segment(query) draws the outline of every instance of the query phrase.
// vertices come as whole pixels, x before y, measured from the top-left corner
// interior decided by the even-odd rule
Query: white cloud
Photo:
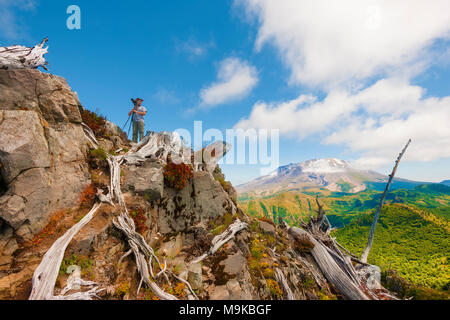
[[[182,41],[176,40],[176,50],[183,53],[187,54],[189,60],[193,61],[205,57],[208,53],[208,51],[216,46],[214,40],[211,39],[209,42],[202,42],[198,41],[195,37],[190,37],[187,41]]]
[[[205,88],[201,90],[200,95],[201,102],[199,107],[206,108],[215,106],[239,99],[249,94],[259,81],[256,69],[245,61],[243,61],[237,58],[228,58],[220,62],[219,68],[217,76],[217,81]]]
[[[287,102],[269,105],[260,101],[255,105],[248,119],[243,119],[235,126],[239,128],[279,128],[282,134],[295,136],[301,139],[311,135],[319,135],[324,143],[344,146],[350,150],[359,153],[361,157],[355,161],[356,165],[372,169],[392,162],[396,155],[409,138],[414,139],[405,159],[409,161],[431,161],[442,158],[450,158],[450,96],[439,98],[432,97],[424,98],[425,89],[411,85],[406,80],[394,79],[390,78],[381,80],[369,87],[356,93],[351,94],[340,91],[331,91],[323,101],[319,101],[311,96],[302,95],[298,98]]]
[[[23,27],[21,22],[17,17],[17,10],[27,11],[34,10],[36,5],[36,0],[0,0],[0,35],[7,39],[11,39],[24,38],[21,34],[23,31]]]
[[[408,139],[412,137],[413,141],[404,161],[425,162],[450,158],[450,97],[427,97],[425,88],[411,84],[411,78],[423,73],[432,65],[440,67],[448,65],[450,32],[450,2],[446,0],[425,1],[419,0],[342,0],[338,1],[318,0],[311,1],[289,0],[234,0],[244,6],[251,17],[255,17],[258,28],[256,43],[257,51],[265,44],[271,44],[277,49],[283,62],[291,71],[290,82],[320,89],[327,95],[322,101],[306,93],[291,101],[273,103],[259,102],[255,104],[249,116],[239,121],[236,128],[279,128],[281,134],[292,136],[302,139],[311,136],[318,137],[325,144],[339,145],[359,156],[354,165],[372,169],[391,163]]]
[[[244,6],[250,14],[257,17],[259,29],[256,45],[258,50],[265,43],[273,44],[279,51],[283,61],[292,71],[291,82],[329,89],[339,85],[348,85],[375,76],[403,73],[418,72],[426,67],[432,59],[432,46],[437,39],[448,40],[450,35],[450,1],[446,0],[425,1],[421,0],[342,0],[338,1],[322,0],[307,1],[293,0],[234,0]]]
[[[182,100],[179,98],[174,90],[170,90],[165,88],[159,88],[153,96],[154,98],[158,100],[163,104],[168,105],[172,105],[179,104]]]

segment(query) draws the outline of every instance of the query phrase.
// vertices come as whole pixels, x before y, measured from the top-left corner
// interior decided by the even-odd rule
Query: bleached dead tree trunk
[[[49,38],[45,38],[41,43],[32,48],[18,45],[7,47],[0,47],[0,69],[35,69],[41,67],[47,70],[46,66],[48,64],[43,56],[48,52],[48,47],[43,48]]]
[[[92,130],[84,123],[80,124],[82,125],[85,136],[90,144],[91,144],[92,148],[97,149],[99,144]]]
[[[308,232],[299,228],[293,227],[288,227],[288,231],[292,236],[305,237],[315,246],[311,249],[311,253],[320,269],[326,278],[346,299],[353,300],[369,300],[369,298],[362,290],[359,283],[357,282],[348,275],[335,260],[324,245],[318,241]]]
[[[367,260],[372,247],[376,228],[377,223],[381,213],[382,207],[383,207],[385,198],[388,192],[397,170],[400,162],[411,142],[411,138],[399,155],[395,163],[395,165],[387,183],[386,187],[383,193],[378,207],[377,208],[373,222],[371,228],[369,235],[368,240],[366,247],[361,256],[361,260],[363,263],[367,263]]]
[[[281,284],[282,287],[287,296],[287,300],[295,300],[295,297],[292,291],[289,286],[287,281],[282,271],[278,268],[276,268],[275,272],[275,276],[278,283]]]
[[[211,247],[208,252],[199,257],[195,259],[190,263],[194,264],[200,262],[207,258],[210,255],[214,254],[225,244],[232,239],[233,239],[236,234],[247,227],[247,223],[243,222],[236,218],[236,221],[229,226],[223,233],[213,238],[212,242]]]
[[[129,215],[121,189],[120,182],[120,164],[124,161],[124,157],[114,157],[108,156],[107,160],[110,168],[111,183],[110,187],[111,193],[120,206],[123,210],[123,212],[117,219],[113,220],[113,224],[126,235],[130,247],[134,254],[138,272],[141,277],[141,281],[145,283],[161,300],[177,300],[176,297],[163,291],[149,276],[154,276],[152,270],[152,258],[158,263],[160,269],[163,270],[162,266],[152,249],[141,235],[137,233],[133,219]],[[166,275],[163,271],[160,273]]]
[[[141,276],[142,281],[162,300],[178,300],[176,297],[161,290],[157,284],[150,279],[150,272],[153,274],[151,270],[152,259],[156,260],[162,270],[161,265],[160,264],[151,247],[146,242],[142,236],[135,231],[134,221],[129,217],[127,213],[124,213],[115,220],[113,220],[114,225],[126,235],[128,239],[128,242],[134,254],[138,271]],[[150,265],[150,271],[148,270]]]
[[[32,280],[32,291],[29,300],[73,300],[74,297],[70,296],[54,296],[54,290],[56,281],[58,276],[61,263],[64,257],[65,250],[75,235],[88,223],[92,220],[96,211],[100,208],[101,204],[97,203],[87,215],[79,222],[71,228],[51,246],[44,256],[40,264],[35,271]],[[95,289],[85,293],[80,293],[76,295],[76,299],[90,299],[95,296],[98,291]]]

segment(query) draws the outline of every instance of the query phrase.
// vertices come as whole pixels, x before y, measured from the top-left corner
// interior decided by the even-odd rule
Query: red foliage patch
[[[88,185],[83,191],[80,196],[79,202],[81,207],[85,206],[89,207],[92,206],[94,201],[95,201],[96,197],[97,190],[93,184]]]
[[[177,190],[181,190],[185,188],[189,181],[189,180],[193,178],[193,172],[192,167],[188,165],[183,163],[177,164],[171,162],[166,165],[164,169],[164,181],[168,187],[173,188]]]
[[[142,236],[148,229],[148,228],[146,224],[147,218],[145,212],[146,211],[142,209],[138,209],[132,212],[131,211],[131,216],[135,223],[136,228],[139,234],[140,233]]]
[[[34,246],[35,247],[39,245],[45,237],[53,235],[56,231],[56,227],[59,221],[63,218],[66,213],[66,211],[60,211],[55,214],[51,219],[47,225],[40,233],[35,236],[32,240],[25,244],[25,248],[26,247]]]
[[[106,129],[105,126],[106,122],[106,118],[100,115],[98,115],[94,112],[92,112],[86,109],[82,109],[84,110],[81,110],[81,114],[83,122],[93,131],[96,137],[104,137],[106,133]]]

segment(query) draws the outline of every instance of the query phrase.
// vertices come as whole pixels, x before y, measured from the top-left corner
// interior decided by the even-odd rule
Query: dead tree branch
[[[248,226],[247,223],[243,222],[242,223],[238,218],[234,223],[229,226],[223,233],[213,238],[211,247],[209,251],[201,256],[193,260],[191,263],[197,263],[202,261],[210,255],[212,255],[218,251],[222,246],[233,238],[239,232]]]
[[[17,45],[12,46],[8,47],[0,47],[0,69],[10,70],[13,69],[35,69],[41,67],[47,70],[46,66],[48,65],[44,57],[44,56],[48,51],[48,47],[44,48],[44,46],[48,40],[46,37],[42,42],[34,47],[28,47]]]
[[[35,271],[32,280],[32,291],[29,300],[64,300],[64,297],[58,297],[54,296],[54,289],[55,285],[66,248],[77,233],[88,223],[92,220],[96,211],[100,208],[101,204],[97,203],[87,215],[79,222],[71,228],[62,236],[57,240],[54,243],[44,256],[40,264]],[[94,294],[98,291],[94,291],[84,294],[88,295],[85,299],[91,299],[91,293]],[[81,293],[76,296],[81,299],[83,297],[83,293]]]
[[[402,151],[399,155],[395,163],[395,165],[387,183],[386,187],[383,193],[373,221],[371,229],[369,234],[368,241],[366,247],[361,256],[361,261],[367,264],[367,260],[372,247],[377,223],[381,213],[382,208],[384,204],[384,201],[399,165],[400,162],[411,142],[411,138]]]

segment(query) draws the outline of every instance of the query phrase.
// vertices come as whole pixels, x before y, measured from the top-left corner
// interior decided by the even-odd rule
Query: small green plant
[[[143,293],[142,295],[142,299],[145,300],[159,300],[159,298],[153,293],[152,289],[148,288],[145,288]]]
[[[107,153],[102,148],[98,148],[98,149],[91,150],[90,153],[92,157],[105,161],[106,161],[107,157]]]
[[[257,221],[255,220],[253,221],[252,222],[250,226],[250,230],[254,233],[260,232],[259,231],[259,225]]]
[[[220,225],[220,226],[212,230],[211,233],[216,236],[224,232],[226,228],[226,226],[224,225]]]
[[[278,299],[280,299],[283,297],[283,293],[280,288],[277,282],[276,281],[271,279],[267,279],[266,282],[269,290],[272,296]]]
[[[92,277],[93,275],[93,265],[94,261],[90,259],[86,256],[78,256],[74,254],[71,256],[63,260],[60,267],[60,274],[63,274],[67,272],[67,268],[73,265],[78,266],[81,268],[81,272],[82,276]]]
[[[303,284],[306,289],[312,288],[314,286],[315,282],[315,280],[311,277],[307,275],[305,275],[303,279]]]
[[[184,163],[178,164],[171,162],[164,167],[164,180],[167,186],[174,189],[179,190],[183,190],[186,186],[188,184],[189,180],[193,178],[193,172],[192,167]]]
[[[259,260],[260,259],[263,257],[263,247],[259,240],[257,239],[256,239],[252,241],[251,253],[252,257]]]
[[[318,298],[321,300],[337,300],[337,297],[334,295],[328,295],[324,289],[321,289],[321,291],[317,292]]]
[[[263,274],[266,279],[268,278],[272,278],[272,280],[275,276],[275,273],[273,269],[269,268],[265,268],[263,271]]]
[[[130,286],[128,282],[124,281],[120,283],[120,284],[117,288],[115,292],[115,296],[120,297],[118,298],[123,298],[130,290]]]

